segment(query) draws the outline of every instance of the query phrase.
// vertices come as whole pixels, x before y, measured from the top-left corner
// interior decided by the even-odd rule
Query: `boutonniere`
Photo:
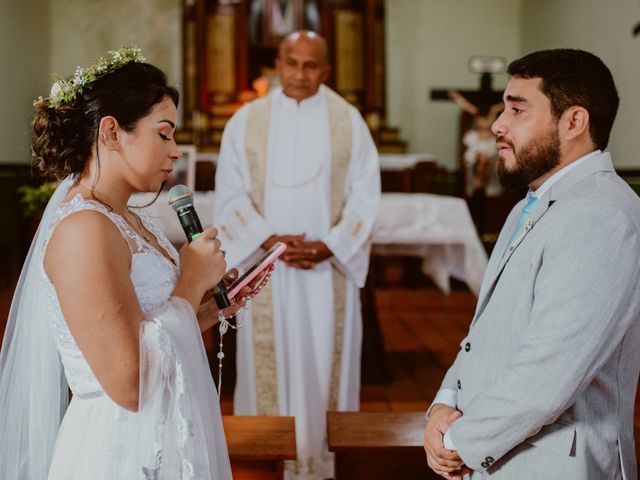
[[[534,220],[530,219],[527,219],[524,226],[526,230],[527,231],[528,231],[533,227],[535,223]]]

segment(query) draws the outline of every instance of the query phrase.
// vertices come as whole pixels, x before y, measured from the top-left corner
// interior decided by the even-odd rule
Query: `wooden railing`
[[[423,447],[423,435],[425,423],[424,412],[388,412],[374,413],[352,412],[328,412],[328,441],[330,451],[335,452],[335,480],[362,480],[366,479],[387,480],[407,479],[418,480],[434,480],[440,478],[428,468]]]
[[[295,424],[294,417],[248,416],[223,416],[223,421],[231,463],[234,480],[267,480],[284,479],[284,460],[296,460]]]

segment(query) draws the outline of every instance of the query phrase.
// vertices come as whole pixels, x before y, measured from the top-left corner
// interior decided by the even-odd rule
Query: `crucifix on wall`
[[[504,72],[505,66],[505,60],[500,57],[488,57],[476,56],[469,59],[469,68],[472,72],[481,74],[480,81],[480,86],[478,90],[443,89],[431,89],[430,96],[432,100],[442,100],[451,101],[449,93],[453,90],[457,91],[461,95],[468,101],[478,107],[488,107],[502,101],[503,90],[493,90],[492,86],[493,74]]]
[[[465,196],[472,198],[482,198],[499,195],[501,191],[497,175],[497,149],[491,127],[502,108],[502,98],[503,92],[492,88],[492,74],[504,72],[505,62],[501,57],[472,57],[469,63],[470,71],[481,74],[480,81],[480,86],[478,90],[435,89],[431,90],[431,99],[453,101],[463,110],[460,119],[460,133],[459,142],[461,166],[461,186]],[[479,218],[479,214],[472,213],[475,219]],[[479,205],[485,203],[478,201]]]

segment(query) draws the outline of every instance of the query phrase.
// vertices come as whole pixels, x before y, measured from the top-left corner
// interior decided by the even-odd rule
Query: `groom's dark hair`
[[[610,133],[619,105],[619,98],[611,72],[599,57],[586,51],[574,49],[554,49],[534,52],[512,62],[508,67],[508,72],[511,76],[523,78],[541,78],[541,92],[550,99],[552,112],[557,119],[571,106],[581,106],[589,112],[589,128],[592,141],[597,148],[604,150],[608,144]]]

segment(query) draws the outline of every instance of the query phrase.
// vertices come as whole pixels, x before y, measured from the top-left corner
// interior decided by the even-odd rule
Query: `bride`
[[[56,82],[49,97],[35,102],[33,154],[42,172],[64,179],[51,199],[29,253],[15,293],[0,357],[0,478],[25,480],[124,479],[225,479],[232,478],[218,403],[200,333],[218,322],[219,312],[212,302],[200,306],[205,293],[222,279],[226,265],[215,228],[210,228],[178,253],[150,221],[127,206],[131,193],[159,191],[180,155],[173,137],[177,114],[178,94],[161,71],[145,62],[138,48],[120,49],[87,69],[78,69],[73,77]],[[243,305],[241,301],[223,312],[230,316]],[[74,394],[67,409],[68,388]]]

